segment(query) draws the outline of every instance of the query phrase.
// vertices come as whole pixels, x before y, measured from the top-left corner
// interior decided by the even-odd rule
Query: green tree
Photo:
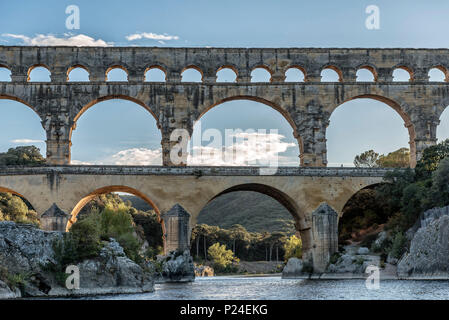
[[[10,193],[0,193],[0,221],[4,220],[9,221],[13,221],[17,223],[26,223],[33,224],[39,227],[40,223],[37,213],[32,209],[30,204],[23,199],[17,196]]]
[[[410,166],[410,152],[408,148],[401,148],[393,152],[387,154],[389,155],[382,155],[378,158],[376,162],[377,166],[381,167],[392,168],[406,168]]]
[[[285,256],[284,258],[287,262],[289,258],[295,257],[300,259],[302,256],[302,240],[294,235],[291,235],[286,241],[284,245],[285,252]]]
[[[20,146],[15,148],[10,148],[6,153],[0,153],[0,165],[6,166],[15,165],[37,165],[45,163],[45,157],[44,159],[40,152],[40,149],[34,146]]]
[[[446,157],[440,162],[437,168],[432,175],[432,184],[431,189],[429,195],[429,201],[432,206],[441,207],[449,205],[449,157]]]
[[[421,160],[417,164],[415,170],[418,180],[424,180],[432,177],[431,176],[432,172],[436,170],[441,160],[448,156],[449,156],[449,138],[435,145],[424,149]]]
[[[357,167],[367,167],[369,168],[374,167],[378,167],[377,162],[379,158],[379,154],[377,153],[373,150],[368,150],[359,155],[356,155],[353,162],[356,168]]]
[[[215,243],[208,248],[208,255],[212,260],[215,268],[218,272],[227,270],[232,264],[239,262],[239,259],[235,257],[232,251],[227,249],[225,245],[220,245],[220,243]]]

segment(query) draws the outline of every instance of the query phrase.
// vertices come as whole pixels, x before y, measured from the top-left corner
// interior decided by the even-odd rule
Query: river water
[[[210,299],[223,300],[311,300],[319,299],[356,300],[399,300],[422,299],[449,299],[449,281],[424,281],[402,280],[381,280],[379,289],[366,289],[365,280],[316,280],[282,279],[278,277],[228,277],[222,276],[215,277],[196,278],[194,283],[172,284],[155,284],[155,292],[142,294],[128,294],[90,297],[86,299],[143,300],[206,300]]]

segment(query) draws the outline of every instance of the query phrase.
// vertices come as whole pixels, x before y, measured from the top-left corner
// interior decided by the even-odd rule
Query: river
[[[378,300],[382,299],[391,300],[434,299],[449,299],[449,281],[424,281],[402,280],[381,280],[379,289],[367,289],[364,280],[315,280],[281,279],[281,277],[231,277],[221,276],[215,277],[196,278],[194,283],[166,284],[155,284],[155,292],[142,294],[129,294],[89,297],[85,299],[144,300],[201,300],[205,299],[228,300],[295,300],[314,299],[325,300],[329,299],[346,300]]]

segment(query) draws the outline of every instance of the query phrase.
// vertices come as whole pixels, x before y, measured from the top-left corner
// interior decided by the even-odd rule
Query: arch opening
[[[297,66],[293,66],[293,67],[288,68],[285,73],[286,78],[285,81],[286,82],[305,82],[305,70],[302,68]]]
[[[272,73],[271,72],[268,68],[263,66],[259,66],[254,68],[251,73],[251,82],[257,82],[255,83],[262,82],[270,82]]]
[[[339,244],[344,244],[349,245],[354,244],[373,249],[373,243],[379,233],[384,230],[389,220],[395,214],[391,210],[389,203],[383,199],[377,194],[376,189],[386,183],[377,183],[365,187],[354,193],[347,201],[344,206],[340,215],[338,224]]]
[[[36,163],[44,161],[46,150],[46,133],[41,123],[42,120],[36,110],[28,103],[16,97],[3,95],[0,95],[0,110],[3,114],[0,118],[0,126],[1,130],[0,141],[0,152],[1,156],[0,165],[24,165]]]
[[[87,195],[78,202],[71,213],[71,217],[67,224],[66,231],[70,231],[71,227],[78,222],[88,218],[93,223],[98,223],[100,227],[100,232],[113,233],[118,234],[108,234],[108,236],[115,236],[120,243],[120,234],[127,231],[122,230],[124,222],[133,230],[132,235],[137,240],[139,247],[139,254],[143,256],[152,255],[147,258],[155,258],[156,255],[162,253],[165,246],[165,229],[161,218],[159,209],[151,199],[143,193],[131,187],[120,185],[114,185],[97,189]],[[125,244],[129,242],[129,240],[125,240]]]
[[[235,68],[229,66],[225,66],[218,69],[217,74],[217,78],[216,82],[236,82],[237,80],[237,72],[235,69]]]
[[[166,82],[166,72],[162,67],[158,66],[150,66],[145,72],[145,82]]]
[[[195,66],[189,66],[185,68],[184,68],[181,74],[182,79],[180,80],[183,82],[197,82],[199,83],[203,81],[203,73],[201,69]]]
[[[48,67],[44,65],[40,64],[41,65],[35,65],[29,68],[28,73],[28,79],[27,77],[28,82],[50,82],[51,80],[51,73]]]
[[[343,76],[341,70],[335,66],[330,65],[323,68],[321,72],[321,82],[342,82],[343,80]]]
[[[89,80],[89,72],[87,68],[81,65],[75,65],[68,69],[67,73],[67,77],[69,82],[88,82]]]
[[[403,153],[402,149],[408,147],[410,156],[408,161],[411,167],[416,166],[416,157],[415,134],[414,127],[409,117],[395,101],[380,96],[370,95],[362,95],[348,99],[337,107],[332,113],[330,119],[330,124],[326,133],[328,149],[328,156],[329,166],[355,166],[355,156],[373,150],[377,155],[374,163],[366,165],[383,166],[385,165],[392,166],[387,160]],[[379,124],[382,124],[382,130],[379,130]],[[359,120],[354,122],[354,118]],[[384,157],[380,160],[382,154]]]
[[[0,82],[10,82],[12,81],[11,76],[11,71],[8,67],[1,65],[0,66]]]
[[[17,223],[32,224],[40,228],[40,221],[39,216],[31,203],[21,194],[11,189],[0,186],[0,221],[12,221]]]
[[[410,68],[403,66],[398,66],[400,67],[396,67],[393,72],[393,81],[396,82],[402,82],[413,81],[414,77],[413,76],[413,72]]]
[[[447,69],[441,66],[438,66],[431,68],[428,73],[430,83],[431,82],[444,82],[448,81],[448,73]]]
[[[213,197],[201,211],[198,217],[197,225],[192,232],[191,251],[192,256],[207,259],[206,249],[215,242],[226,245],[242,261],[279,261],[288,260],[287,253],[284,249],[285,242],[291,240],[293,236],[302,241],[302,252],[308,252],[310,248],[310,230],[305,224],[301,210],[289,196],[275,188],[264,184],[251,183],[236,185],[226,189]],[[208,227],[224,236],[214,237],[207,236]],[[270,242],[268,248],[263,246]],[[239,207],[238,211],[232,208]],[[253,245],[249,245],[250,241]]]
[[[363,66],[358,69],[356,73],[356,82],[376,82],[377,80],[377,74],[374,68],[370,66]]]
[[[105,75],[106,75],[106,81],[115,82],[127,82],[128,80],[128,72],[126,68],[122,66],[118,65],[115,65],[108,68]]]
[[[75,126],[71,129],[72,150],[73,164],[95,164],[136,165],[162,165],[161,133],[157,119],[153,111],[141,101],[127,96],[105,96],[92,101],[83,107],[74,119]],[[77,129],[75,134],[72,133],[75,128]]]
[[[303,152],[300,137],[294,134],[295,128],[294,123],[286,111],[271,102],[255,97],[238,97],[232,97],[219,101],[202,112],[194,125],[192,137],[189,142],[188,149],[190,153],[187,160],[188,165],[255,166],[269,167],[286,166],[299,166],[299,153]],[[234,114],[240,114],[237,119]]]

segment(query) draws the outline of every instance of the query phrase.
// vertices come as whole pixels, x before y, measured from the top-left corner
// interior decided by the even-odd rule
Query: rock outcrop
[[[430,209],[425,212],[421,221],[421,227],[415,233],[411,241],[409,251],[402,257],[398,263],[398,275],[402,278],[449,278],[449,207]]]
[[[282,278],[293,278],[298,277],[305,276],[304,265],[303,261],[300,259],[294,257],[289,259],[287,263],[282,272]]]
[[[196,277],[208,277],[213,276],[215,275],[214,270],[212,267],[203,265],[196,265],[195,263],[194,268],[194,272]]]
[[[0,256],[1,276],[7,279],[0,279],[0,298],[15,298],[23,296],[56,296],[122,293],[149,292],[154,290],[154,282],[152,273],[145,270],[131,260],[127,258],[121,246],[113,239],[105,243],[98,256],[92,259],[85,260],[77,264],[80,273],[80,288],[71,290],[64,287],[57,279],[56,274],[46,267],[50,264],[57,264],[53,247],[53,242],[62,238],[63,233],[43,231],[30,225],[23,225],[12,222],[0,222]],[[14,286],[7,284],[8,279],[20,278],[20,291]]]
[[[166,256],[158,257],[158,261],[162,266],[162,270],[158,282],[190,282],[194,281],[195,277],[195,271],[194,266],[193,259],[190,255],[189,249],[184,251],[172,251]]]

